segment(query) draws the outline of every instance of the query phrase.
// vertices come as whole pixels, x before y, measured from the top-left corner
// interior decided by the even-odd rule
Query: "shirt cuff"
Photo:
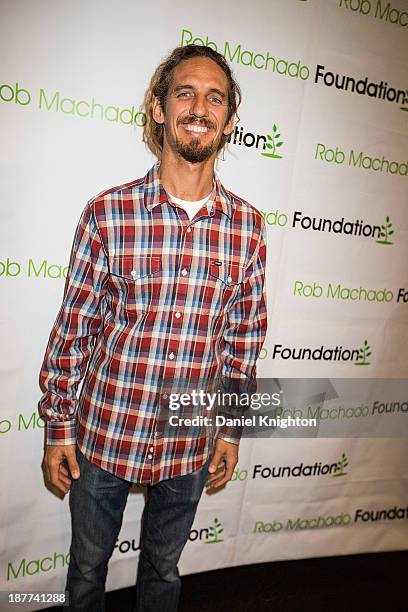
[[[77,425],[76,420],[64,421],[66,422],[56,421],[47,421],[46,426],[46,445],[59,445],[64,446],[76,444],[77,432]]]
[[[239,445],[242,435],[243,427],[221,426],[219,429],[216,437],[230,443],[234,444]]]

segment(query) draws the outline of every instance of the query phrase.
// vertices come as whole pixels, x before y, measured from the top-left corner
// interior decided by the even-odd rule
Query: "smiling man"
[[[201,426],[192,432],[168,428],[169,405],[162,381],[199,381],[203,388],[220,377],[233,389],[256,380],[256,363],[266,334],[266,306],[264,280],[266,251],[264,222],[258,210],[223,187],[214,170],[215,161],[233,129],[241,93],[224,58],[209,47],[191,45],[177,48],[156,69],[145,97],[146,122],[143,140],[159,160],[142,179],[104,191],[89,202],[82,214],[74,240],[62,306],[51,333],[40,376],[43,393],[39,409],[47,424],[45,468],[49,481],[64,493],[70,492],[72,536],[67,584],[71,610],[103,611],[107,569],[119,532],[131,483],[146,484],[146,503],[143,515],[135,608],[140,612],[169,612],[177,610],[181,584],[177,564],[188,538],[204,485],[216,490],[230,480],[237,462],[241,428]],[[83,378],[79,399],[76,389]]]

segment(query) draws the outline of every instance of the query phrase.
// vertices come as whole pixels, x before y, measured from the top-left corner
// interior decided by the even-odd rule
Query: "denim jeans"
[[[72,525],[72,538],[66,588],[69,592],[71,611],[103,612],[105,608],[105,585],[109,562],[122,524],[123,515],[131,483],[121,479],[96,466],[87,460],[77,447],[77,457],[81,473],[80,478],[72,482],[69,500]],[[176,612],[178,605],[181,583],[177,566],[182,551],[187,541],[208,473],[208,461],[196,472],[147,487],[147,497],[142,520],[141,544],[136,587],[136,612]]]

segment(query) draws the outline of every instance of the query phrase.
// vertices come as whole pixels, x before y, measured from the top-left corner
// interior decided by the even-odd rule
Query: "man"
[[[145,98],[146,122],[143,139],[160,160],[144,178],[107,190],[90,201],[82,214],[75,237],[62,307],[52,331],[40,375],[43,392],[39,410],[47,421],[45,466],[50,482],[66,494],[70,490],[72,537],[67,584],[72,610],[103,610],[107,567],[120,529],[130,484],[147,484],[147,500],[143,516],[137,584],[137,610],[141,612],[176,611],[181,587],[177,564],[188,537],[205,483],[212,490],[230,480],[237,462],[240,428],[222,426],[213,434],[206,428],[189,437],[179,430],[172,436],[162,422],[169,410],[165,392],[161,393],[163,381],[174,380],[209,382],[221,375],[225,381],[254,381],[257,361],[266,334],[266,306],[264,288],[265,226],[259,211],[225,189],[214,175],[214,163],[232,131],[241,93],[224,58],[210,48],[193,45],[175,49],[155,71]],[[75,396],[80,380],[84,379],[79,399]]]

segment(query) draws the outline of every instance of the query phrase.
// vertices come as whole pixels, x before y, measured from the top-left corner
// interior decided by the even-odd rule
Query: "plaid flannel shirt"
[[[225,189],[216,176],[211,197],[191,221],[183,208],[170,201],[160,182],[156,163],[144,178],[104,191],[87,203],[78,225],[72,250],[62,305],[50,336],[40,374],[43,393],[38,410],[47,423],[47,445],[76,444],[91,462],[121,478],[134,482],[154,484],[162,480],[187,474],[200,468],[210,452],[215,437],[204,431],[193,440],[183,435],[165,436],[158,425],[158,415],[162,400],[161,385],[162,380],[212,380],[216,378],[255,380],[256,362],[264,341],[267,322],[264,280],[266,249],[264,219],[254,207]],[[223,426],[214,435],[238,444],[242,428]],[[77,390],[82,380],[82,389],[77,399]]]

